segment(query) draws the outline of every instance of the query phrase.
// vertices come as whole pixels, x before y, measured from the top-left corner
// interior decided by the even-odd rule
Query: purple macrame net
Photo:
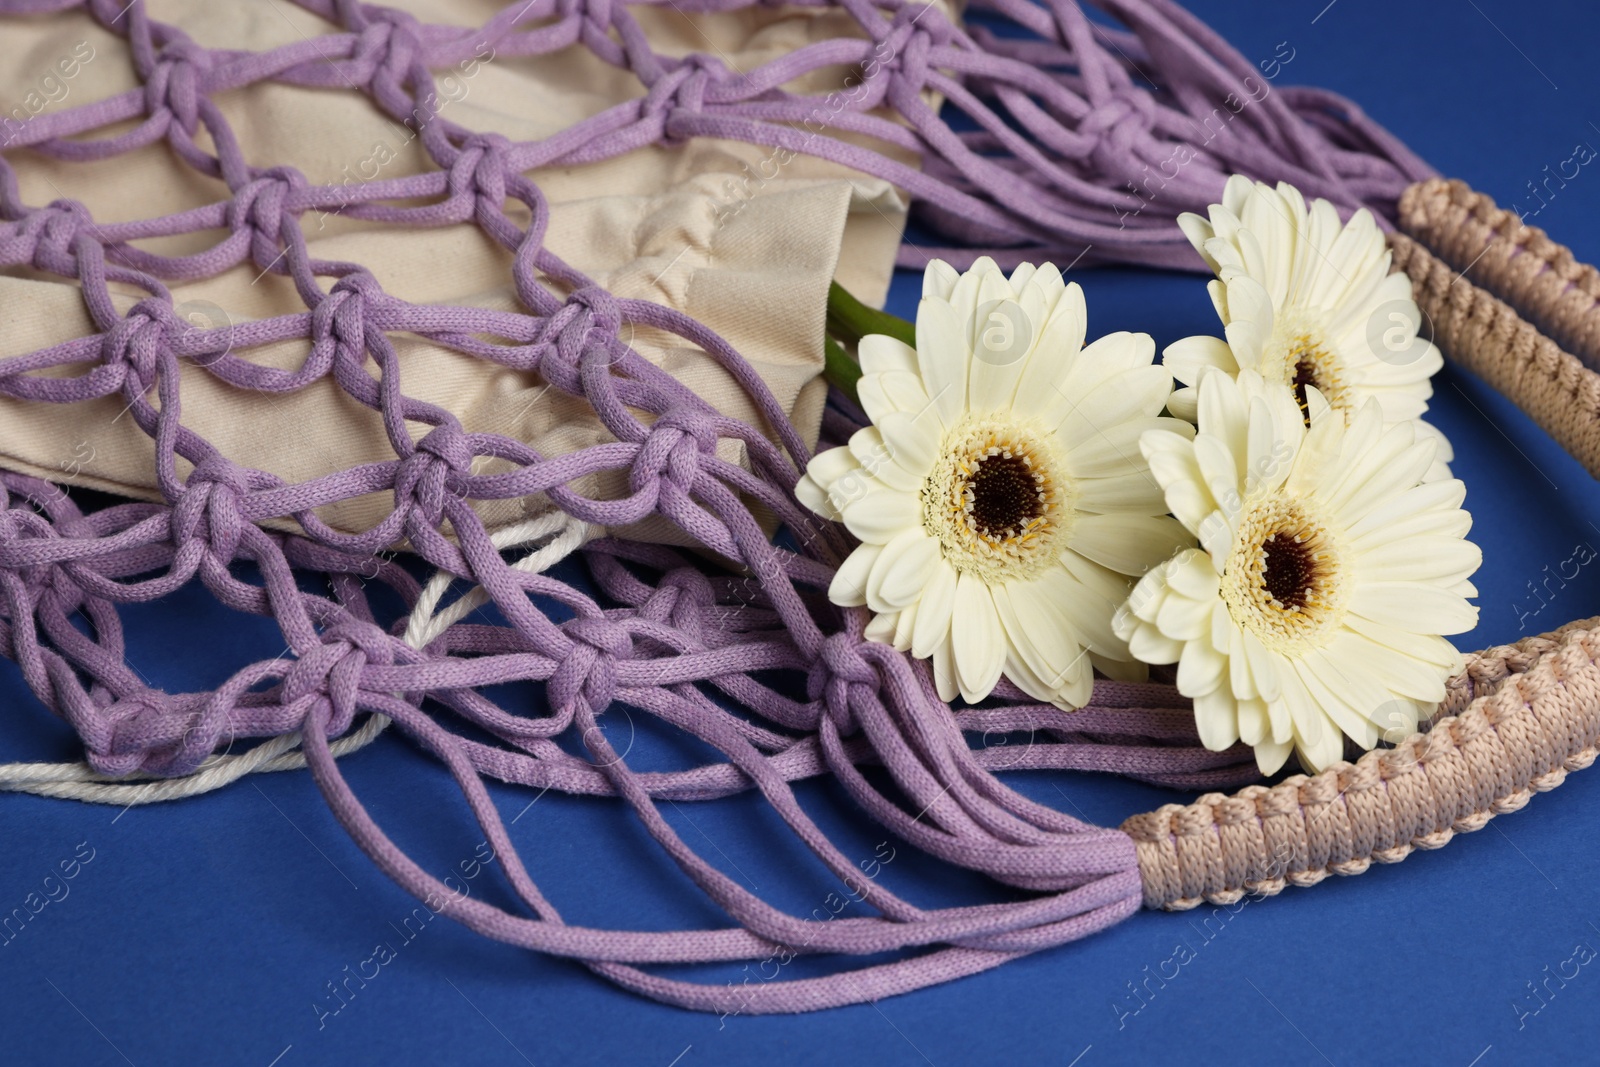
[[[422,25],[403,12],[341,0],[298,0],[344,31],[261,53],[209,51],[126,0],[6,0],[0,11],[28,16],[80,7],[125,41],[143,89],[7,126],[8,143],[65,161],[101,159],[160,141],[198,172],[227,183],[232,198],[170,217],[97,224],[82,203],[23,204],[13,168],[0,158],[0,265],[76,280],[98,333],[0,362],[0,393],[55,405],[117,395],[154,444],[161,503],[120,503],[87,513],[52,483],[0,472],[0,644],[43,704],[74,727],[95,770],[108,775],[184,776],[221,747],[299,732],[312,773],[340,822],[377,865],[418,898],[448,899],[444,912],[491,938],[580,961],[598,974],[658,1000],[707,1011],[792,1012],[875,999],[983,970],[1106,927],[1138,908],[1142,893],[1131,839],[1031,802],[993,777],[997,766],[1110,771],[1181,788],[1229,787],[1255,777],[1247,750],[1211,754],[1198,745],[1187,704],[1165,685],[1098,682],[1093,706],[1070,716],[1003,687],[996,707],[953,710],[938,700],[925,665],[863,638],[865,611],[832,608],[823,594],[848,544],[796,504],[791,491],[808,449],[758,375],[719,337],[679,311],[610,295],[542,247],[549,210],[527,170],[603,159],[646,145],[712,135],[814,154],[889,180],[911,193],[924,224],[960,246],[1000,249],[1000,257],[1198,266],[1172,217],[1218,199],[1226,174],[1240,171],[1383,215],[1426,167],[1346,101],[1316,90],[1276,88],[1211,137],[1205,120],[1228,101],[1258,95],[1261,72],[1169,0],[1105,0],[1122,29],[1095,23],[1072,1],[985,0],[984,19],[1021,28],[1024,37],[956,27],[936,10],[890,0],[831,0],[857,20],[863,36],[817,42],[743,74],[706,55],[658,56],[623,5],[604,0],[514,2],[478,30]],[[863,898],[878,914],[816,922],[775,909],[696,855],[656,808],[755,789],[837,878],[857,871],[796,803],[793,781],[829,773],[872,818],[912,846],[1031,893],[1022,901],[922,910],[869,880]],[[482,778],[624,799],[659,845],[732,921],[726,928],[647,933],[568,926],[526,873]],[[393,844],[350,790],[328,746],[366,715],[384,715],[449,766],[521,902],[516,912],[455,896]],[[251,167],[210,95],[264,80],[364,91],[386,115],[415,125],[436,172],[348,187],[312,184],[292,167]],[[395,456],[296,484],[238,465],[184,425],[183,361],[238,389],[281,395],[330,378],[351,399],[381,413]],[[644,94],[545,141],[514,143],[437,118],[431,69],[458,63],[486,41],[502,56],[536,56],[579,45],[637,76]],[[521,313],[411,304],[387,295],[360,265],[310,259],[299,219],[326,209],[375,222],[436,226],[471,221],[511,253]],[[615,441],[552,458],[503,435],[467,432],[451,413],[407,396],[388,333],[395,331],[539,376],[591,404]],[[276,618],[289,654],[245,667],[212,693],[155,691],[126,665],[117,605],[157,600],[197,580],[228,607]],[[719,573],[695,553],[611,539],[589,543],[581,555],[610,608],[554,579],[508,565],[469,502],[543,495],[572,517],[613,528],[659,515],[732,564]],[[501,623],[459,622],[420,651],[376,621],[367,580],[414,604],[419,583],[383,552],[402,542],[429,565],[486,589]],[[308,311],[209,331],[178,322],[164,280],[194,280],[241,267],[290,277]],[[742,384],[766,422],[760,430],[723,416],[618,339],[622,324],[655,326],[707,352]],[[596,719],[615,701],[715,747],[726,761],[678,772],[640,772],[610,746]],[[764,959],[785,948],[810,954],[895,954],[889,961],[745,989],[662,977],[642,966]],[[872,60],[863,88],[820,135],[803,128],[817,101],[781,88],[805,72]],[[373,492],[393,495],[388,518],[359,535],[332,530],[313,509]],[[240,353],[285,338],[307,342],[305,362],[292,372],[258,366]],[[139,240],[208,230],[227,234],[199,254],[166,257],[140,249]],[[545,685],[547,709],[497,707],[482,688],[527,679]],[[1040,730],[1028,752],[970,750],[963,731]],[[596,471],[626,472],[627,496],[592,500],[570,486]],[[917,153],[920,171],[832,135],[862,135]],[[758,679],[768,669],[805,675],[804,699]],[[956,133],[922,92],[930,89],[970,120]],[[794,535],[774,543],[751,512],[759,504]],[[147,293],[126,315],[113,306],[109,283]],[[750,0],[677,0],[688,11],[730,10]],[[719,439],[743,443],[747,465],[718,458]],[[574,617],[555,623],[532,598],[563,603]],[[835,408],[824,437],[847,434],[851,418]],[[474,474],[480,455],[509,463],[505,473]],[[581,735],[590,758],[569,755],[555,741]],[[532,224],[513,223],[507,201],[525,204]],[[1180,145],[1190,152],[1172,177],[1163,168]]]

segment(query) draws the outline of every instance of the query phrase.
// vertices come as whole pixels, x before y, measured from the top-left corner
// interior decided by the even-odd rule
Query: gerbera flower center
[[[1042,473],[1036,471],[1028,455],[1005,452],[986,455],[978,459],[966,484],[964,495],[970,504],[970,519],[973,526],[981,535],[993,538],[1015,536],[1044,514],[1045,508]]]
[[[1317,562],[1309,545],[1286,534],[1273,533],[1262,543],[1262,561],[1261,584],[1273,603],[1282,603],[1286,610],[1304,609],[1308,601],[1317,575]]]
[[[973,572],[991,583],[1034,576],[1057,559],[1071,515],[1073,493],[1051,433],[1029,420],[990,417],[970,419],[948,431],[941,442],[940,455],[921,490],[922,519],[925,530],[940,542],[946,560],[958,571]]]
[[[1343,618],[1348,582],[1338,538],[1304,500],[1279,493],[1247,505],[1223,575],[1222,595],[1235,621],[1253,633],[1270,651],[1291,652],[1317,646]]]
[[[1307,389],[1315,387],[1334,409],[1344,412],[1350,407],[1351,399],[1340,361],[1326,341],[1322,328],[1307,319],[1290,314],[1284,327],[1277,331],[1273,344],[1269,346],[1262,370],[1264,377],[1289,385],[1293,391],[1307,426],[1310,420]]]

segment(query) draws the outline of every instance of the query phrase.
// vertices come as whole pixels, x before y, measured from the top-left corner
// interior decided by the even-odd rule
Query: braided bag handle
[[[1311,886],[1329,875],[1362,874],[1372,862],[1397,863],[1417,848],[1434,849],[1561,784],[1567,773],[1593,763],[1600,730],[1600,619],[1592,617],[1545,634],[1466,656],[1466,670],[1448,683],[1446,700],[1430,729],[1310,777],[1295,775],[1274,786],[1251,785],[1229,796],[1210,792],[1189,805],[1169,805],[1127,819],[1121,827],[1136,841],[1146,907],[1186,910],[1202,903],[1232,904],[1246,894],[1275,894],[1288,885]],[[1419,308],[1432,320],[1441,351],[1511,399],[1594,475],[1600,478],[1600,376],[1589,368],[1600,364],[1600,277],[1570,252],[1460,182],[1434,179],[1416,183],[1400,198],[1402,232],[1390,235],[1394,269],[1408,272]],[[1536,317],[1554,334],[1588,346],[1580,361],[1495,294],[1499,293]],[[1481,288],[1458,271],[1476,270]]]

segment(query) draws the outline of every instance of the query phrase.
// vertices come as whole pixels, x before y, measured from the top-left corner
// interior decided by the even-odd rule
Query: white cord
[[[0,764],[0,790],[123,806],[152,803],[202,794],[231,783],[251,773],[286,771],[306,766],[298,732],[276,736],[240,754],[223,753],[207,757],[191,774],[182,777],[132,780],[99,775],[85,762],[54,763],[28,762]],[[491,534],[492,544],[501,549],[545,540],[541,546],[512,563],[512,568],[538,574],[559,562],[600,531],[560,511],[552,511]],[[403,639],[411,648],[422,649],[490,598],[481,586],[475,587],[440,611],[436,609],[456,577],[437,570],[425,585],[411,613]],[[329,747],[336,758],[358,750],[375,740],[391,722],[386,716],[374,713],[354,732],[332,742]]]

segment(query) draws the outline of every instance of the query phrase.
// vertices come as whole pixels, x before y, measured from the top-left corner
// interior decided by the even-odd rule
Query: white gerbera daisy
[[[1420,418],[1432,393],[1431,378],[1444,363],[1438,348],[1418,333],[1422,319],[1406,274],[1390,272],[1391,252],[1368,210],[1360,209],[1342,226],[1332,204],[1316,198],[1308,207],[1296,189],[1282,182],[1275,189],[1236,175],[1227,182],[1222,204],[1210,207],[1209,220],[1188,212],[1179,217],[1180,227],[1218,277],[1208,287],[1227,339],[1200,336],[1183,339],[1166,348],[1162,359],[1183,387],[1173,392],[1171,412],[1193,420],[1198,379],[1213,367],[1234,375],[1246,368],[1294,389],[1304,414],[1307,388],[1315,387],[1348,420],[1368,398],[1376,398],[1388,423]],[[1417,430],[1436,441],[1436,460],[1424,480],[1449,478],[1450,442],[1426,423]]]
[[[1070,709],[1089,700],[1094,666],[1123,678],[1142,673],[1110,622],[1137,576],[1192,541],[1172,517],[1137,445],[1141,434],[1158,428],[1186,440],[1194,430],[1181,420],[1160,416],[1173,386],[1147,335],[1118,332],[1083,348],[1087,317],[1080,287],[1065,284],[1055,267],[1022,265],[1008,278],[986,257],[962,275],[940,260],[928,265],[917,317],[915,349],[887,336],[869,335],[860,341],[860,400],[872,423],[848,443],[814,457],[796,490],[799,500],[820,514],[842,522],[862,542],[843,564],[828,593],[838,605],[867,605],[875,614],[867,635],[931,660],[941,698],[980,701],[1004,675],[1033,697]]]
[[[1147,432],[1140,444],[1175,516],[1198,536],[1203,548],[1184,551],[1143,578],[1114,623],[1134,654],[1148,663],[1178,663],[1178,690],[1193,699],[1200,738],[1215,751],[1241,740],[1253,746],[1262,773],[1274,773],[1294,748],[1306,769],[1317,771],[1342,758],[1341,730],[1365,748],[1404,736],[1444,698],[1444,682],[1462,667],[1462,656],[1440,635],[1466,632],[1477,623],[1470,577],[1482,561],[1479,549],[1465,538],[1471,521],[1460,480],[1417,481],[1432,461],[1434,442],[1416,432],[1416,422],[1385,423],[1377,400],[1365,402],[1346,424],[1314,388],[1307,390],[1308,428],[1291,389],[1246,370],[1237,377],[1210,373],[1199,384],[1197,436]]]

